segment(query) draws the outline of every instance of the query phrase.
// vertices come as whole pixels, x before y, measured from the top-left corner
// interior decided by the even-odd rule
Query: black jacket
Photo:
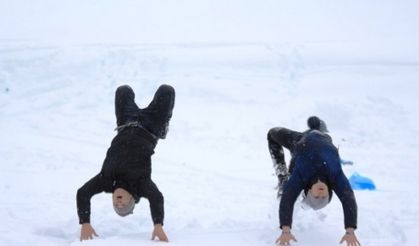
[[[150,204],[151,213],[154,224],[163,224],[164,214],[164,201],[163,196],[151,179],[151,157],[154,153],[154,149],[157,143],[157,139],[164,139],[166,136],[169,122],[171,117],[175,99],[175,93],[174,88],[169,85],[161,85],[157,90],[152,101],[146,108],[140,109],[135,102],[135,94],[131,87],[126,84],[117,88],[115,95],[115,112],[117,120],[118,132],[117,136],[113,139],[110,147],[107,152],[101,171],[94,177],[82,186],[77,192],[77,205],[80,224],[90,222],[90,200],[93,195],[102,192],[112,192],[117,188],[123,188],[133,195],[134,199],[138,203],[140,198],[144,197],[148,199]],[[129,125],[132,123],[139,123],[136,125]]]
[[[90,200],[92,196],[101,192],[106,192],[111,193],[117,188],[123,188],[132,194],[137,203],[142,196],[149,200],[150,204],[151,213],[154,224],[163,224],[164,214],[164,201],[163,196],[151,179],[151,155],[153,155],[157,141],[146,129],[139,127],[127,127],[120,131],[113,140],[108,150],[100,173],[91,179],[80,188],[77,192],[77,204],[79,220],[80,224],[90,222]]]

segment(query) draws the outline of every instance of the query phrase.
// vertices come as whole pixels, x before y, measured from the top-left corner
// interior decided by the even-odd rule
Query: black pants
[[[166,136],[169,122],[172,116],[172,112],[174,107],[175,93],[174,88],[168,85],[161,85],[155,93],[154,97],[150,104],[145,109],[140,109],[135,102],[135,94],[131,87],[127,85],[124,85],[117,88],[115,95],[115,111],[117,122],[117,126],[123,125],[129,122],[140,122],[143,127],[145,128],[157,137],[164,139]]]
[[[279,127],[276,127],[269,130],[267,138],[268,138],[268,145],[271,156],[274,161],[276,165],[278,165],[281,170],[286,170],[286,165],[284,153],[282,148],[284,147],[290,151],[291,155],[290,166],[289,164],[288,173],[291,174],[295,165],[294,157],[293,156],[295,147],[297,142],[302,138],[303,134],[302,133]]]

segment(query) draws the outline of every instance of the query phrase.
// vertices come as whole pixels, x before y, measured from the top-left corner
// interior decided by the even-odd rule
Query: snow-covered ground
[[[318,115],[326,121],[343,159],[355,161],[353,166],[344,166],[344,171],[348,176],[356,171],[375,180],[377,191],[356,191],[359,213],[357,235],[363,245],[417,245],[415,236],[419,234],[418,191],[416,180],[419,174],[418,141],[419,113],[417,109],[419,85],[419,50],[415,44],[418,38],[417,19],[412,17],[413,8],[418,6],[411,0],[402,5],[387,1],[354,1],[348,8],[322,0],[316,7],[308,1],[301,1],[305,11],[299,12],[297,4],[281,2],[281,6],[294,10],[272,21],[272,26],[264,25],[274,13],[268,5],[261,5],[262,24],[266,28],[255,34],[268,41],[252,40],[245,30],[236,30],[236,26],[250,25],[250,20],[236,23],[257,4],[249,4],[224,31],[236,31],[248,42],[234,41],[234,32],[229,37],[233,42],[216,42],[205,36],[200,37],[211,42],[197,42],[198,38],[183,43],[174,38],[161,42],[115,43],[101,42],[72,44],[57,41],[62,33],[57,33],[55,42],[36,39],[48,32],[40,27],[59,28],[63,23],[56,8],[43,24],[37,17],[48,12],[42,5],[23,8],[24,19],[17,23],[16,13],[25,1],[17,1],[8,5],[2,0],[2,18],[10,23],[0,22],[0,147],[0,245],[157,245],[150,241],[152,226],[147,200],[142,200],[131,217],[120,218],[113,212],[110,195],[103,193],[92,198],[92,224],[100,236],[94,240],[80,243],[75,200],[76,190],[100,170],[107,149],[115,133],[113,98],[116,86],[129,83],[136,93],[137,104],[147,106],[159,84],[168,83],[176,88],[176,104],[167,139],[159,142],[153,160],[153,178],[165,197],[165,227],[171,245],[232,246],[273,245],[278,235],[278,202],[274,188],[276,183],[267,147],[266,134],[271,127],[282,126],[305,131],[307,116]],[[296,205],[293,231],[300,246],[338,245],[343,233],[343,216],[340,202],[335,197],[330,205],[319,212],[303,209],[300,204]],[[294,40],[277,40],[266,34],[279,22],[284,28],[286,19],[298,20],[297,27],[308,33],[302,39],[293,34]],[[324,29],[311,39],[310,20],[302,21],[310,6],[330,11],[325,18],[311,23],[321,27],[328,20],[338,19],[336,26]],[[329,32],[339,30],[339,24],[353,28],[352,33],[338,32],[339,38],[331,40]],[[216,19],[209,34],[218,34],[214,27],[232,19]],[[365,8],[375,6],[375,18],[369,21]],[[368,27],[377,26],[366,39],[367,28],[355,29],[363,23]],[[85,14],[98,2],[91,1],[89,7],[80,12]],[[352,22],[342,18],[356,12]],[[214,15],[207,14],[205,24],[209,24]],[[70,12],[76,10],[73,5],[64,5]],[[383,13],[395,13],[390,21]],[[392,29],[395,36],[383,39]],[[160,39],[158,34],[149,33],[152,39]],[[194,14],[204,13],[205,4]],[[157,4],[149,4],[152,10],[159,9]],[[179,31],[187,33],[192,26]],[[28,32],[28,40],[22,40]]]

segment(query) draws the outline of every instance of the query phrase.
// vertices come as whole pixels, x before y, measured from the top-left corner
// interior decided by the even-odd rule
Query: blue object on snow
[[[370,178],[359,175],[356,171],[355,173],[352,174],[352,175],[349,179],[350,184],[353,189],[358,190],[375,190],[376,188],[375,184],[374,183]]]
[[[345,160],[341,159],[341,161],[340,159],[341,165],[353,165],[354,164],[353,161]]]

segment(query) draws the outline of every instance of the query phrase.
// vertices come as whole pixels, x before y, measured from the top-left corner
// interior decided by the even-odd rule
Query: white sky
[[[54,42],[122,42],[126,43],[139,42],[262,42],[311,41],[373,41],[385,39],[419,39],[419,2],[411,0],[353,0],[349,1],[301,0],[218,0],[149,0],[78,0],[68,1],[46,0],[35,1],[23,0],[0,0],[0,39],[24,40]]]

